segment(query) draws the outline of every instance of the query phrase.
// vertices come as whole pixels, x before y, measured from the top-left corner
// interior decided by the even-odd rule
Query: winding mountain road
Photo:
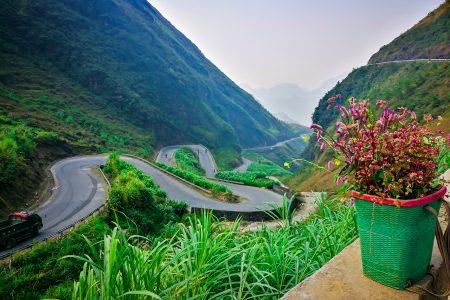
[[[368,64],[365,66],[378,65],[394,63],[414,62],[430,62],[428,63],[437,62],[446,62],[450,61],[450,59],[446,58],[433,58],[431,59],[417,59],[401,60],[397,60],[380,62],[376,63]]]
[[[298,136],[287,140],[281,141],[273,145],[267,146],[262,146],[258,147],[248,148],[243,149],[245,152],[245,150],[261,152],[273,150],[273,149],[284,145],[296,140],[300,140],[302,136]]]
[[[0,252],[0,258],[6,257],[12,253],[30,246],[34,240],[41,241],[60,232],[80,220],[85,218],[101,206],[106,197],[106,191],[101,179],[92,170],[93,166],[105,164],[108,155],[97,155],[93,156],[82,156],[69,158],[58,162],[51,167],[51,172],[55,180],[55,187],[52,195],[48,201],[35,210],[43,218],[43,227],[37,236],[22,243],[11,249]],[[227,203],[212,199],[159,169],[137,158],[122,156],[122,159],[132,164],[150,176],[162,189],[166,191],[169,198],[187,203],[190,207],[241,212],[247,212],[271,209],[270,204],[280,205],[283,197],[268,190],[228,183],[222,183],[229,187],[234,194],[246,200],[240,204]]]

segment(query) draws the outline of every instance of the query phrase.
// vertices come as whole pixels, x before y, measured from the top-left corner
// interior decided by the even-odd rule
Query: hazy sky
[[[149,0],[166,18],[200,48],[203,53],[227,75],[238,84],[245,83],[253,87],[269,87],[281,83],[295,83],[306,88],[315,88],[326,80],[349,71],[353,68],[366,64],[371,54],[411,27],[441,4],[443,0],[314,0]]]

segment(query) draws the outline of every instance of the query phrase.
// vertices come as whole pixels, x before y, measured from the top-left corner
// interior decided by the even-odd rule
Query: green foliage
[[[227,171],[223,171],[216,174],[216,178],[244,183],[246,185],[258,187],[263,187],[270,188],[274,185],[279,185],[279,182],[266,178],[266,174],[259,172],[245,172]]]
[[[70,115],[68,115],[65,120],[65,122],[69,124],[73,123],[73,117]]]
[[[38,144],[52,144],[59,141],[59,137],[53,132],[48,132],[27,126],[21,122],[14,121],[4,115],[0,120],[0,186],[8,184],[19,174],[21,170],[25,168],[27,161],[35,150]]]
[[[442,174],[446,172],[449,168],[450,170],[450,146],[446,146],[448,147],[444,147],[441,149],[441,153],[439,157],[438,164],[438,168],[437,172],[438,174]]]
[[[180,224],[179,229],[173,239],[165,240],[144,248],[135,245],[142,245],[138,238],[129,241],[118,228],[112,234],[105,237],[102,250],[93,249],[87,257],[79,256],[75,258],[85,263],[78,281],[74,286],[74,293],[72,299],[114,299],[122,297],[126,299],[272,299],[278,299],[292,287],[313,273],[357,237],[354,219],[354,207],[338,205],[333,201],[328,201],[322,207],[320,214],[313,215],[302,223],[287,223],[287,226],[273,230],[265,228],[258,232],[239,233],[240,220],[230,224],[218,222],[210,214],[202,213],[200,217],[190,217],[188,226]]]
[[[223,185],[221,185],[206,179],[203,177],[174,167],[168,166],[162,163],[155,163],[161,168],[182,178],[198,186],[211,191],[214,196],[223,196],[227,200],[232,200],[232,194],[229,188]]]
[[[267,159],[263,156],[254,152],[246,151],[244,154],[245,157],[252,161],[252,162],[248,168],[247,171],[251,172],[262,173],[266,174],[266,176],[280,176],[293,174],[291,172],[285,169],[280,165],[276,164],[270,160]]]
[[[175,158],[177,166],[179,169],[192,173],[196,175],[202,176],[206,173],[205,172],[201,167],[197,158],[194,153],[191,149],[186,147],[182,147],[182,148],[176,150],[175,153]]]
[[[109,156],[104,169],[105,174],[111,179],[111,189],[109,192],[109,199],[108,206],[111,211],[110,216],[114,216],[113,220],[119,221],[119,224],[124,228],[129,228],[142,234],[153,234],[161,229],[161,224],[172,222],[179,222],[187,209],[186,203],[178,203],[174,201],[167,201],[167,194],[155,184],[151,177],[147,175],[132,165],[120,159],[118,154],[116,153]]]

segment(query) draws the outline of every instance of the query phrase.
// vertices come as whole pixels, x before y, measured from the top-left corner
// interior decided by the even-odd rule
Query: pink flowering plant
[[[338,95],[329,99],[329,108],[339,109],[341,119],[336,124],[336,131],[334,135],[324,131],[320,125],[314,124],[310,127],[315,131],[322,152],[326,146],[334,150],[334,160],[328,163],[328,168],[342,163],[343,167],[339,174],[337,183],[347,182],[351,187],[358,192],[392,198],[411,199],[424,196],[437,190],[442,184],[439,180],[439,171],[447,169],[440,164],[448,155],[448,148],[450,136],[444,137],[442,132],[435,134],[429,129],[428,122],[432,120],[431,115],[424,115],[424,124],[419,123],[415,113],[405,108],[399,108],[394,111],[387,107],[387,101],[377,100],[373,110],[369,100],[358,102],[353,98],[349,99],[348,109],[341,105],[337,105],[335,101],[342,96]]]

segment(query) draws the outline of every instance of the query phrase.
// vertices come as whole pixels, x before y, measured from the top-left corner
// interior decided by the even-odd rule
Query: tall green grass
[[[134,236],[128,239],[118,228],[104,238],[102,250],[98,251],[90,242],[91,254],[74,257],[85,262],[78,281],[74,285],[72,299],[253,299],[277,299],[298,283],[315,272],[319,268],[338,253],[356,237],[354,218],[354,208],[337,204],[333,201],[321,203],[321,209],[318,214],[311,215],[305,222],[297,223],[274,230],[264,228],[258,232],[239,233],[238,228],[241,221],[236,221],[230,225],[216,220],[211,214],[205,213],[190,218],[187,225],[179,224],[179,230],[172,239],[164,240],[149,246],[144,238]]]

